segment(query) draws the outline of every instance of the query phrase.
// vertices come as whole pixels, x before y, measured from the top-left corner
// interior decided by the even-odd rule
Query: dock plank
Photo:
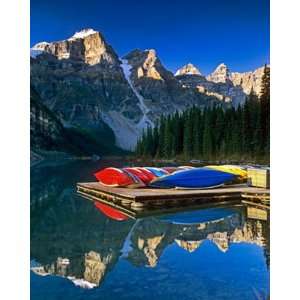
[[[144,188],[134,189],[104,186],[98,182],[89,182],[85,183],[77,183],[77,189],[81,191],[94,193],[100,197],[101,195],[113,197],[117,200],[122,200],[126,199],[130,201],[139,202],[173,199],[185,199],[208,198],[224,198],[237,196],[241,196],[242,194],[251,195],[256,195],[256,197],[265,196],[269,196],[269,189],[250,187],[245,184],[241,184],[229,185],[218,188],[210,189],[188,190],[166,189],[162,189]]]

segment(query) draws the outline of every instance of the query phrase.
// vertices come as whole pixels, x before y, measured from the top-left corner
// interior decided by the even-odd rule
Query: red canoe
[[[94,174],[94,175],[100,183],[107,186],[116,187],[124,187],[135,188],[144,186],[144,184],[138,177],[133,174],[128,172],[128,171],[116,168],[111,167],[100,170]]]
[[[123,221],[128,219],[129,217],[124,214],[118,210],[111,207],[107,205],[100,202],[94,202],[95,207],[99,210],[105,215],[110,218],[117,221]]]
[[[155,178],[156,178],[152,173],[142,168],[132,167],[127,167],[129,168],[124,168],[122,169],[138,177],[143,183],[147,184],[153,180]]]
[[[143,167],[138,167],[138,169],[142,171],[142,172],[148,176],[149,180],[149,182],[150,182],[158,177],[156,176],[150,171]]]
[[[170,174],[175,172],[179,170],[178,167],[164,167],[161,169],[163,169],[169,173]]]

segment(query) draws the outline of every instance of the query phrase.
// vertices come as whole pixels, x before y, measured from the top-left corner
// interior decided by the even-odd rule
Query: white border
[[[274,0],[271,3],[271,299],[299,299],[300,295],[299,288],[299,236],[300,222],[299,168],[300,150],[299,146],[300,128],[300,99],[299,95],[300,85],[300,56],[299,31],[300,9],[299,1],[293,0],[282,1]]]
[[[293,0],[272,0],[271,7],[271,167],[271,273],[271,299],[297,299],[299,295],[299,256],[300,198],[298,190],[299,185],[299,155],[300,91],[300,75],[299,18],[300,13],[299,1]],[[29,299],[29,136],[29,1],[10,0],[1,2],[0,15],[1,45],[0,49],[1,65],[1,115],[0,119],[1,139],[1,207],[0,211],[1,261],[1,299]]]
[[[1,265],[0,279],[1,285],[1,299],[30,299],[29,290],[30,286],[29,277],[29,247],[30,241],[29,237],[30,227],[29,219],[30,215],[29,178],[29,87],[29,1],[10,0],[0,2],[0,29],[1,44],[0,48],[1,68],[0,76],[1,88],[1,115],[0,119],[1,139],[1,153],[0,157],[1,181],[0,235],[1,239],[0,253]]]

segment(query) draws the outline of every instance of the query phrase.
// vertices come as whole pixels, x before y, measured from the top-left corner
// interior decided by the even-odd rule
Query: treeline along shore
[[[233,107],[225,109],[220,106],[202,109],[193,107],[181,113],[177,112],[175,114],[161,117],[159,123],[153,128],[149,127],[138,141],[136,148],[136,155],[140,158],[152,158],[163,159],[181,157],[188,159],[221,160],[221,159],[269,163],[270,137],[270,68],[265,65],[261,95],[258,97],[255,93],[251,92],[243,106]]]

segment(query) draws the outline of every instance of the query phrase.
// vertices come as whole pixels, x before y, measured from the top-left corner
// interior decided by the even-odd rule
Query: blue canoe
[[[160,177],[152,181],[150,184],[151,187],[164,188],[175,188],[192,189],[211,188],[223,185],[225,183],[231,181],[235,179],[235,175],[228,173],[216,170],[202,167],[204,168],[196,168],[187,170],[183,170],[166,176]]]
[[[150,167],[145,167],[145,169],[146,169],[151,172],[151,173],[157,177],[161,177],[169,174],[168,172],[160,168]]]

